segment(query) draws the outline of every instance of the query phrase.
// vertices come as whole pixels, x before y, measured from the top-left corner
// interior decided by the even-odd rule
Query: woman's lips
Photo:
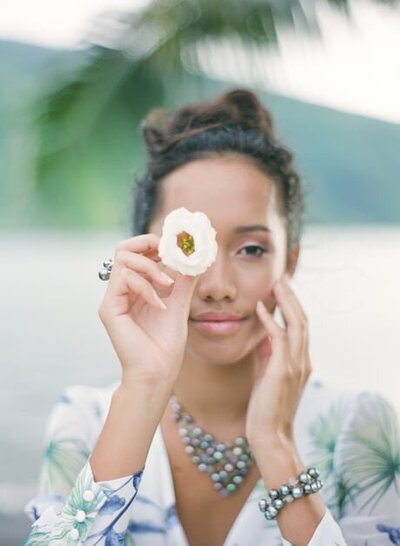
[[[219,318],[218,320],[190,319],[190,321],[194,327],[202,332],[210,334],[219,335],[225,335],[232,334],[238,331],[241,327],[246,318],[241,319],[239,318],[221,320]]]

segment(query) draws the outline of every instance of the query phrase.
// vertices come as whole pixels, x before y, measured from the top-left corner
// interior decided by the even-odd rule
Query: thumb
[[[199,276],[195,276],[183,275],[179,273],[176,276],[175,281],[171,295],[171,301],[170,306],[173,302],[177,305],[184,310],[187,315],[189,314],[192,297],[199,278]]]

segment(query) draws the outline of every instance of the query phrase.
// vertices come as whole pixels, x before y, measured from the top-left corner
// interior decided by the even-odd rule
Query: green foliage
[[[359,509],[360,513],[367,508],[372,512],[389,488],[394,488],[396,495],[400,496],[397,482],[400,477],[400,432],[397,416],[395,412],[385,399],[378,395],[372,396],[358,395],[358,410],[344,432],[338,447],[338,473],[342,476],[348,487],[356,491],[363,501]]]
[[[72,58],[63,52],[51,55],[51,63],[46,63],[47,71],[41,69],[41,87],[37,86],[20,112],[21,128],[16,136],[12,136],[11,121],[3,134],[0,127],[0,156],[4,158],[5,183],[0,190],[0,197],[4,205],[1,223],[14,226],[33,225],[43,227],[116,227],[128,223],[133,172],[139,173],[145,160],[139,127],[144,115],[155,106],[174,107],[186,101],[193,101],[212,96],[233,84],[212,82],[203,75],[197,57],[197,46],[205,41],[216,45],[231,39],[256,47],[276,44],[279,27],[283,24],[319,32],[312,2],[305,11],[301,0],[219,0],[154,0],[145,10],[128,14],[109,14],[92,33],[93,44]],[[393,151],[399,127],[375,122],[363,123],[361,118],[347,116],[264,93],[265,102],[275,117],[283,139],[296,151],[299,166],[312,183],[311,218],[317,221],[391,221],[398,213],[400,199],[386,199],[398,170],[398,154]],[[346,12],[346,0],[330,0],[331,4]],[[9,97],[15,95],[14,87],[10,85]],[[30,62],[32,72],[36,62]]]

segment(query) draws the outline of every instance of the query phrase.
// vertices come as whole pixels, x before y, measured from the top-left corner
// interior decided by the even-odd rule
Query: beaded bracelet
[[[296,478],[289,478],[288,483],[281,486],[277,489],[272,489],[267,492],[267,497],[260,500],[258,504],[261,512],[263,512],[266,519],[271,520],[276,518],[280,510],[287,504],[306,495],[309,495],[317,492],[323,487],[323,483],[319,478],[320,473],[314,466],[305,471],[301,472]]]

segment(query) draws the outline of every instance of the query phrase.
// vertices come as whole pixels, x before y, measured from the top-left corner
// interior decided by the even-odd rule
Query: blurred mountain
[[[109,228],[128,222],[132,174],[144,165],[143,149],[139,138],[138,122],[146,113],[140,97],[150,93],[155,107],[165,94],[159,94],[151,83],[145,88],[127,88],[116,117],[107,121],[113,130],[102,133],[100,143],[87,142],[79,157],[71,155],[67,162],[60,164],[56,156],[51,172],[51,182],[42,183],[34,165],[40,139],[39,128],[45,94],[70,77],[87,59],[82,51],[63,51],[4,41],[0,45],[0,68],[2,79],[0,96],[0,227],[11,229],[34,227]],[[400,168],[400,125],[349,114],[268,93],[262,93],[263,102],[272,111],[280,137],[294,151],[297,165],[305,180],[307,195],[306,221],[317,223],[391,223],[400,221],[400,185],[396,183]],[[187,100],[197,100],[212,96],[235,85],[188,75],[187,84],[170,83],[168,109]],[[55,133],[64,132],[63,126],[54,124]],[[109,115],[105,108],[104,117]]]

